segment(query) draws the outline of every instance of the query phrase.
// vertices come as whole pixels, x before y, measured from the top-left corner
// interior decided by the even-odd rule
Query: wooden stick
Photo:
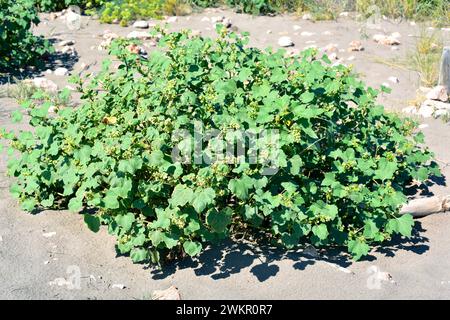
[[[400,211],[400,214],[405,214],[409,213],[414,217],[421,217],[436,213],[448,211],[450,208],[450,195],[446,196],[436,196],[425,198],[416,199],[412,200],[403,206]]]

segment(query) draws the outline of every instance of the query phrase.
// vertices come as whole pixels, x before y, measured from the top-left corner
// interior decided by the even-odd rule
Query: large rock
[[[444,102],[447,102],[449,98],[448,95],[446,88],[444,86],[440,85],[433,88],[427,93],[426,98],[430,100],[436,100]]]
[[[58,91],[58,87],[57,84],[50,80],[44,77],[37,77],[30,81],[27,81],[36,87],[44,90],[45,91],[55,93]]]

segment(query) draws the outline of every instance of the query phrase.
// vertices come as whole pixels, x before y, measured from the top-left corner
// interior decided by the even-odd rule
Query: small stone
[[[332,35],[332,32],[331,32],[327,30],[327,31],[322,32],[322,35]]]
[[[383,82],[382,85],[383,86],[390,88],[390,84],[386,82]]]
[[[266,34],[272,34],[272,30],[268,30],[267,29]]]
[[[174,16],[167,18],[167,23],[174,23],[178,21],[178,17]]]
[[[297,25],[294,25],[293,28],[294,31],[297,31],[301,29],[301,26]]]
[[[392,46],[394,47],[391,47],[391,51],[397,51],[400,49],[396,46]]]
[[[338,58],[336,53],[334,52],[330,54],[329,53],[328,58],[331,60],[337,60]]]
[[[50,69],[48,69],[44,72],[49,75],[53,73],[54,72]]]
[[[348,50],[349,52],[356,51],[363,51],[364,49],[361,42],[357,40],[350,41]]]
[[[287,36],[282,36],[284,37],[279,38],[278,43],[279,46],[283,47],[287,47],[294,46],[294,44],[291,38]]]
[[[3,238],[0,234],[0,242],[3,242]]]
[[[355,56],[349,56],[347,59],[347,61],[351,61],[355,60]]]
[[[336,52],[338,49],[338,45],[333,43],[331,43],[329,44],[322,49],[325,52]]]
[[[226,28],[230,28],[232,25],[232,23],[230,19],[226,18],[222,21],[222,23]]]
[[[429,127],[429,125],[427,124],[421,124],[417,127],[420,129],[424,129]]]
[[[349,12],[343,11],[345,12],[342,12],[338,15],[341,17],[348,17],[349,16]]]
[[[410,23],[411,26],[415,26],[416,24],[416,22],[412,21]]]
[[[69,73],[68,69],[63,67],[60,67],[54,70],[54,74],[57,76],[65,76],[69,75]]]
[[[127,36],[128,39],[134,39],[147,40],[152,38],[152,37],[148,32],[142,31],[131,31]]]
[[[313,18],[311,14],[309,13],[305,13],[302,17],[303,20],[312,20]]]
[[[377,34],[373,36],[373,40],[378,43],[385,45],[389,45],[391,46],[400,44],[400,42],[397,37],[389,36],[381,34]]]
[[[304,31],[299,34],[302,36],[309,37],[315,34],[315,33]]]
[[[76,55],[76,49],[75,51],[74,47],[70,46],[65,46],[61,48],[60,52],[64,54]]]
[[[55,113],[59,110],[58,107],[57,107],[53,105],[49,107],[48,112],[51,113]]]
[[[49,263],[49,261],[47,259],[45,262],[44,260],[44,265],[50,264]]]
[[[219,23],[224,21],[223,20],[226,18],[223,16],[215,16],[217,17],[213,17],[212,16],[211,21],[213,24]]]
[[[122,284],[113,284],[112,287],[114,289],[118,289],[122,290],[126,288],[126,286]]]
[[[152,294],[152,299],[155,300],[181,300],[181,297],[179,293],[177,288],[174,286],[172,286],[165,290],[155,290]]]
[[[143,20],[138,20],[133,23],[133,27],[136,28],[145,29],[149,28],[149,23],[147,21]]]
[[[388,78],[389,81],[393,83],[398,83],[400,82],[398,78],[394,76],[392,76]]]
[[[56,234],[56,232],[47,232],[49,233],[45,233],[42,235],[46,238],[49,238],[55,236]]]
[[[437,100],[445,102],[447,102],[449,97],[446,89],[444,86],[440,85],[433,88],[426,94],[426,98],[430,100]]]

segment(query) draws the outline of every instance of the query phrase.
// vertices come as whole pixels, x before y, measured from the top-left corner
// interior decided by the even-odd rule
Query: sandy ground
[[[398,239],[382,249],[374,250],[369,258],[353,264],[338,253],[328,252],[318,254],[310,248],[286,253],[240,244],[229,243],[207,250],[195,261],[189,259],[167,266],[163,272],[141,265],[134,265],[128,257],[117,256],[114,249],[115,240],[103,228],[97,235],[86,228],[81,215],[66,212],[47,211],[34,215],[25,214],[7,192],[12,179],[5,178],[6,155],[1,153],[0,163],[0,299],[148,299],[153,291],[175,285],[184,299],[419,299],[423,298],[450,299],[450,215],[446,213],[431,216],[417,220],[415,237],[409,241]],[[420,29],[405,22],[400,24],[384,21],[379,25],[381,30],[366,28],[364,32],[357,31],[363,24],[349,19],[316,23],[289,16],[257,17],[235,14],[230,11],[216,12],[212,11],[181,18],[170,25],[171,29],[190,28],[202,31],[205,36],[215,34],[211,22],[201,21],[204,16],[226,15],[241,31],[250,31],[251,45],[263,48],[269,46],[277,48],[277,40],[282,35],[289,35],[299,50],[313,43],[320,48],[333,42],[346,51],[337,53],[347,64],[351,63],[369,85],[378,86],[392,76],[398,77],[399,83],[391,83],[392,93],[381,97],[380,101],[390,110],[399,110],[408,105],[408,99],[414,99],[420,81],[416,73],[376,62],[377,56],[386,59],[404,57],[415,41]],[[133,28],[123,28],[116,25],[101,25],[96,21],[84,16],[82,30],[70,31],[62,20],[49,21],[48,15],[43,15],[42,24],[34,31],[56,40],[74,40],[78,56],[70,61],[55,61],[53,68],[59,65],[68,66],[72,73],[79,72],[82,63],[90,64],[92,71],[97,71],[107,53],[96,50],[101,41],[99,36],[107,29],[120,35],[127,35]],[[450,126],[439,120],[422,118],[421,122],[430,125],[424,129],[427,145],[434,151],[441,164],[444,175],[450,178]],[[391,47],[376,44],[371,40],[372,34],[398,32],[402,35],[398,51],[392,51]],[[12,128],[10,113],[19,107],[11,98],[0,98],[0,126]],[[348,53],[346,49],[351,40],[362,40],[365,51]],[[450,194],[448,185],[432,186],[431,191],[436,194]],[[63,88],[68,78],[42,74]],[[304,31],[316,33],[308,38],[300,34]],[[447,45],[450,36],[448,32],[443,34]],[[345,61],[351,54],[356,58],[352,61]],[[294,32],[294,24],[302,28]]]

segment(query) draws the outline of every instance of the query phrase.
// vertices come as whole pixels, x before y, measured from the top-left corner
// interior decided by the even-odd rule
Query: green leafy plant
[[[163,14],[163,9],[164,1],[160,0],[114,0],[106,3],[100,11],[100,21],[106,23],[112,23],[117,22],[124,26],[135,20],[143,18],[161,18]]]
[[[218,26],[219,37],[215,39],[193,36],[187,31],[170,33],[157,29],[152,34],[160,33],[159,50],[150,52],[148,58],[129,52],[129,40],[118,39],[112,43],[111,52],[121,63],[117,69],[111,67],[111,61],[104,61],[102,73],[92,79],[75,79],[84,100],[78,108],[61,108],[56,115],[47,115],[52,102],[30,101],[23,105],[31,117],[32,131],[22,131],[17,134],[5,130],[0,134],[10,141],[8,173],[17,179],[10,189],[26,211],[47,208],[67,208],[76,212],[86,208],[96,209],[95,213],[84,213],[84,219],[91,230],[98,231],[101,224],[107,224],[109,232],[117,236],[117,250],[136,262],[151,261],[157,263],[182,252],[195,257],[205,245],[245,231],[255,239],[290,248],[306,242],[319,246],[346,246],[356,260],[368,254],[371,246],[389,239],[394,233],[409,237],[414,223],[410,215],[399,216],[399,207],[406,202],[405,189],[413,181],[426,181],[430,176],[440,174],[431,152],[422,146],[423,138],[413,121],[386,112],[374,102],[379,91],[365,86],[346,66],[332,66],[328,58],[311,49],[304,51],[300,56],[286,57],[286,51],[261,50],[247,47],[248,38],[239,36]],[[232,153],[217,158],[229,145],[245,151],[240,157]],[[274,132],[275,140],[260,134],[270,129]],[[259,161],[249,160],[256,150]],[[207,138],[209,130],[213,130],[218,134]],[[196,135],[202,138],[200,144],[193,139]]]
[[[75,5],[78,6],[82,9],[92,9],[101,7],[105,2],[108,2],[108,0],[35,0],[36,4],[40,12],[45,12],[58,11],[66,8],[71,5]]]
[[[13,72],[18,73],[23,66],[38,65],[42,63],[42,57],[52,52],[52,48],[49,42],[42,37],[33,35],[31,30],[32,25],[36,25],[40,22],[38,17],[36,8],[33,0],[0,0],[0,73]]]

